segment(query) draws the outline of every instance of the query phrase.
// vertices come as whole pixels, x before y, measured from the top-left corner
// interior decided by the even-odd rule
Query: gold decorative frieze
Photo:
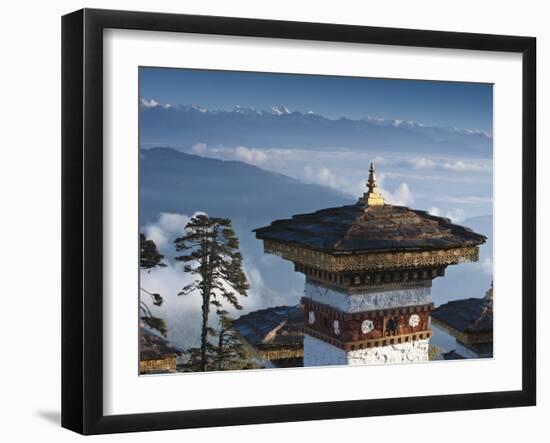
[[[299,358],[303,358],[304,354],[303,346],[299,349],[291,348],[286,348],[266,350],[260,350],[260,356],[264,359],[272,361],[277,360],[284,359]]]
[[[309,279],[320,283],[324,285],[344,290],[348,293],[361,292],[370,292],[381,290],[426,287],[431,287],[431,280],[439,276],[443,276],[445,271],[445,266],[429,268],[399,269],[387,269],[371,271],[349,272],[334,272],[321,270],[313,267],[295,263],[295,271],[303,274]]]
[[[476,262],[479,258],[479,248],[475,246],[455,248],[442,250],[399,252],[360,253],[355,254],[335,255],[328,253],[271,240],[264,239],[264,252],[276,255],[293,262],[331,272],[360,271],[370,271],[390,269],[408,269],[443,266],[469,262]]]
[[[164,357],[166,358],[147,360],[140,360],[140,374],[155,373],[172,372],[176,372],[176,357]]]

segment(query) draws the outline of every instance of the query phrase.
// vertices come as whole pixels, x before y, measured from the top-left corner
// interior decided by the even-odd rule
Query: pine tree
[[[184,372],[197,372],[201,371],[202,363],[202,349],[199,347],[197,347],[186,350],[186,355],[188,356],[188,360],[186,364],[180,365]],[[215,348],[213,344],[207,341],[206,350],[207,361],[206,366],[206,371],[213,370],[215,369],[214,365],[215,357]]]
[[[207,332],[209,339],[206,343],[206,360],[205,371],[257,369],[262,367],[253,361],[249,353],[238,337],[235,331],[232,327],[231,320],[225,311],[217,311],[219,318],[219,329],[217,330],[209,327]],[[188,361],[181,367],[187,372],[196,372],[202,370],[201,348],[192,348],[187,351]]]
[[[144,234],[140,233],[140,269],[150,273],[153,269],[166,266],[163,262],[164,256],[160,254],[154,241],[146,238]],[[151,328],[156,330],[165,337],[167,336],[167,327],[166,322],[162,319],[153,315],[148,305],[144,302],[140,295],[140,312],[142,321]],[[149,295],[152,301],[155,306],[161,306],[163,302],[163,299],[161,295],[157,293],[152,293],[140,286],[141,291]]]
[[[210,217],[201,213],[192,218],[186,226],[186,234],[174,241],[176,251],[184,253],[174,259],[184,262],[184,271],[197,277],[190,284],[186,285],[178,295],[186,295],[197,292],[202,300],[201,312],[202,316],[200,359],[199,371],[207,371],[209,357],[209,336],[213,332],[208,326],[211,305],[215,308],[218,313],[222,311],[222,300],[237,309],[243,309],[238,300],[238,296],[246,296],[249,286],[242,267],[242,256],[239,251],[239,242],[233,230],[229,219]]]
[[[153,240],[147,239],[143,233],[140,233],[140,269],[147,270],[149,271],[157,267],[163,267],[167,266],[163,263],[164,256],[159,253],[157,246]]]
[[[216,334],[216,339],[214,349],[214,361],[216,370],[226,370],[249,369],[260,368],[260,366],[254,363],[251,359],[249,353],[236,334],[232,326],[231,320],[225,311],[218,312],[220,323],[220,327]]]

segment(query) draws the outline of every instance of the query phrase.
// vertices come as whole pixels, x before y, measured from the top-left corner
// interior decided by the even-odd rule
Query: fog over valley
[[[168,323],[169,338],[175,345],[185,348],[198,345],[200,301],[198,297],[176,295],[190,279],[180,262],[175,262],[173,240],[183,234],[185,225],[194,214],[201,212],[213,216],[230,218],[240,241],[240,248],[244,258],[244,269],[250,285],[249,296],[242,300],[243,311],[229,311],[232,316],[271,306],[298,304],[303,294],[304,276],[295,272],[292,264],[274,256],[264,254],[262,244],[251,231],[274,220],[329,207],[353,204],[364,191],[370,161],[375,160],[380,189],[388,203],[426,210],[436,215],[447,217],[488,237],[487,243],[480,248],[480,262],[448,267],[445,277],[434,280],[432,295],[436,305],[452,299],[483,296],[492,279],[492,166],[490,159],[444,155],[416,155],[366,149],[305,149],[211,146],[205,143],[199,143],[187,148],[156,147],[140,149],[140,231],[156,242],[165,259],[166,267],[149,273],[141,272],[141,285],[148,290],[162,293],[165,303],[152,309]]]

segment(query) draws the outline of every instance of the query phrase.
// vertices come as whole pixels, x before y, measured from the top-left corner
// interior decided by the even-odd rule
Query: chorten
[[[319,210],[313,213],[296,215],[289,219],[273,221],[269,226],[256,229],[256,237],[263,241],[265,252],[277,255],[294,263],[295,271],[305,274],[304,311],[304,366],[345,365],[428,360],[428,345],[431,334],[429,319],[433,304],[431,298],[432,279],[443,276],[447,266],[478,260],[479,247],[487,238],[467,228],[452,223],[449,219],[435,216],[423,211],[387,204],[377,186],[374,166],[371,162],[366,192],[356,204]]]
[[[493,356],[493,287],[492,283],[484,298],[469,298],[457,300],[453,300],[441,305],[433,311],[431,320],[433,327],[441,329],[455,338],[455,353],[465,358],[481,358]]]

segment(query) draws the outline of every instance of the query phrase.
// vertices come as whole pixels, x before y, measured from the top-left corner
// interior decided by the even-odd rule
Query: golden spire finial
[[[377,193],[377,187],[374,164],[374,162],[371,162],[369,171],[369,175],[367,185],[368,190],[363,196],[360,200],[364,205],[369,206],[377,206],[385,204],[384,199],[378,191]]]
[[[371,162],[369,172],[368,182],[367,185],[369,193],[371,192],[375,192],[375,188],[377,188],[376,177],[375,175],[374,162]]]

